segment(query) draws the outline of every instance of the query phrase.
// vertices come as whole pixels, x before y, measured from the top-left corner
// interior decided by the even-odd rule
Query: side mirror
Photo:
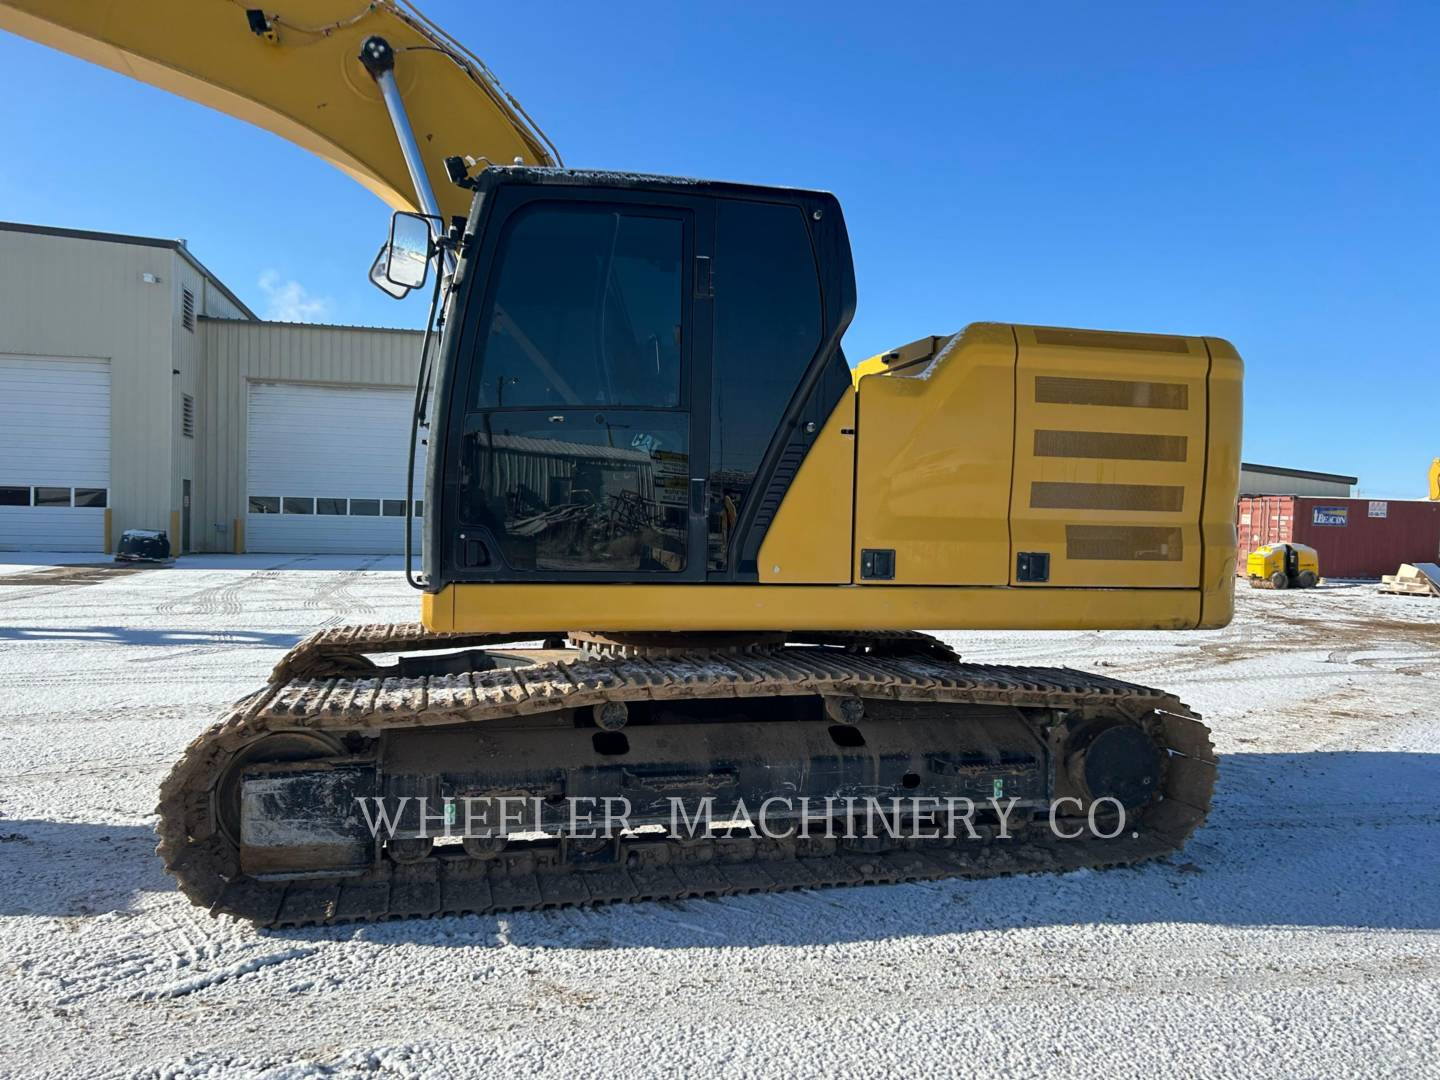
[[[393,285],[386,276],[389,260],[390,247],[388,242],[381,246],[373,262],[368,274],[370,282],[394,299],[403,299],[411,291],[409,287]]]
[[[423,286],[428,277],[429,263],[432,252],[432,219],[422,215],[398,211],[393,217],[384,276],[388,284],[408,290]]]

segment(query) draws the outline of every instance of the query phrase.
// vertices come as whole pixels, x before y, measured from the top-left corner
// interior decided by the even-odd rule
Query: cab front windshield
[[[468,526],[483,526],[495,539],[510,570],[566,572],[677,572],[687,566],[689,417],[684,407],[683,337],[685,218],[662,211],[539,203],[509,220],[497,257],[494,287],[471,370],[462,467],[462,516]]]

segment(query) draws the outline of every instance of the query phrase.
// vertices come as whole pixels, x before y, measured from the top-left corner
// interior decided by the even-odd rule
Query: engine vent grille
[[[1104,561],[1181,561],[1183,557],[1183,534],[1179,528],[1115,526],[1070,525],[1066,528],[1067,558],[1071,560]]]
[[[1034,455],[1042,457],[1089,458],[1183,462],[1187,456],[1187,437],[1183,436],[1051,430],[1036,430],[1034,434]]]
[[[1164,512],[1178,512],[1183,510],[1184,486],[1047,482],[1032,482],[1030,507],[1045,509],[1122,510]]]
[[[1183,410],[1188,408],[1188,385],[1181,384],[1052,376],[1035,376],[1035,401],[1042,403],[1151,408]]]
[[[1192,350],[1186,338],[1169,335],[1139,334],[1053,328],[1038,328],[1033,331],[1036,344],[1075,347],[1115,349],[1125,350],[1187,354]]]

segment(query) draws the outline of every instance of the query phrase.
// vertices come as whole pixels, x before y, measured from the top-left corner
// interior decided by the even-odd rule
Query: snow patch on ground
[[[1440,809],[1440,731],[1433,708],[1440,685],[1440,601],[1380,596],[1371,585],[1337,585],[1299,594],[1240,590],[1238,620],[1226,630],[1186,633],[946,633],[968,660],[1066,665],[1172,689],[1207,718],[1223,758],[1212,820],[1178,856],[1141,868],[976,882],[956,881],[277,932],[206,916],[176,893],[153,853],[154,795],[172,760],[226,704],[258,686],[281,653],[310,630],[351,621],[413,621],[418,604],[391,560],[281,556],[206,556],[89,585],[0,586],[0,1075],[212,1078],[759,1075],[1182,1076],[1412,1076],[1440,1072]]]

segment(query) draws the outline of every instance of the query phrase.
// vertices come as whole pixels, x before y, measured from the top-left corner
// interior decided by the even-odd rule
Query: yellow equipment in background
[[[1428,478],[1429,484],[1429,499],[1432,501],[1440,501],[1440,456],[1433,460],[1429,470]]]
[[[1247,576],[1252,588],[1310,588],[1317,585],[1320,577],[1318,554],[1315,548],[1291,542],[1260,546],[1247,557]]]

